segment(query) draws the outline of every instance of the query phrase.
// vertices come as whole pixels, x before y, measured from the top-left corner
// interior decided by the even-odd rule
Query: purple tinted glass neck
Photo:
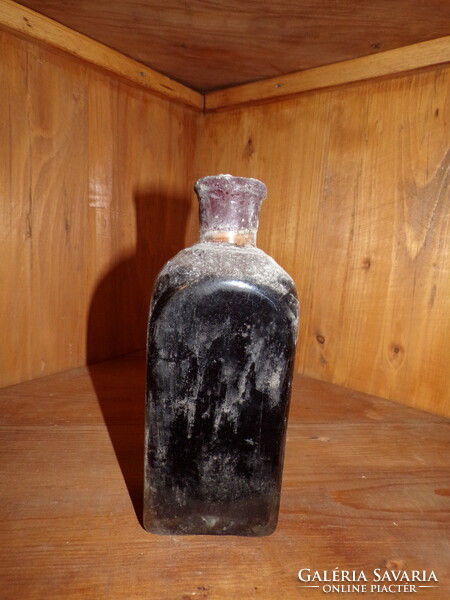
[[[229,175],[206,176],[195,183],[195,190],[199,200],[200,222],[200,241],[214,241],[234,243],[241,245],[254,245],[258,227],[259,213],[262,202],[266,196],[266,186],[259,180],[250,178],[236,177]]]

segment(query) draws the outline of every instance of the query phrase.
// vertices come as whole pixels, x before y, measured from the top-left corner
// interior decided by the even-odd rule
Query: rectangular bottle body
[[[166,289],[153,307],[149,323],[146,434],[144,525],[151,532],[163,534],[210,534],[267,535],[275,529],[278,517],[285,441],[296,334],[292,325],[292,313],[284,298],[268,288],[251,283],[221,278],[208,278],[193,285]]]

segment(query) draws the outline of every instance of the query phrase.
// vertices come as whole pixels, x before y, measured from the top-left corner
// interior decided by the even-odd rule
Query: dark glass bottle
[[[293,280],[275,261],[255,246],[260,206],[267,190],[259,180],[220,175],[200,179],[195,187],[200,203],[201,234],[199,243],[179,253],[164,266],[155,283],[148,328],[144,522],[147,531],[163,534],[212,534],[267,535],[275,529],[278,517],[286,429],[298,320],[298,303]]]

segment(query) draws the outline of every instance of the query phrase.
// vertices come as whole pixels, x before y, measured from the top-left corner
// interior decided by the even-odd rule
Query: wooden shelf
[[[132,355],[18,385],[0,390],[2,495],[0,510],[2,538],[0,576],[3,599],[82,598],[182,600],[249,598],[271,599],[322,598],[320,589],[302,588],[297,576],[300,568],[364,570],[369,576],[374,569],[387,566],[433,571],[439,579],[438,588],[420,589],[415,597],[448,600],[450,591],[449,553],[450,541],[449,504],[450,489],[449,420],[311,379],[296,378],[293,392],[280,519],[276,533],[266,538],[210,537],[160,537],[146,533],[140,524],[142,485],[144,365],[143,355]],[[385,597],[374,593],[351,597]]]

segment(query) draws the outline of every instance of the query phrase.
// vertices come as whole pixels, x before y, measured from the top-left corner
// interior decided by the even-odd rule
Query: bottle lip
[[[222,174],[208,176],[198,180],[195,185],[195,190],[199,200],[200,235],[203,240],[208,232],[218,232],[223,231],[248,233],[257,231],[261,204],[266,195],[266,185],[257,179]]]
[[[204,177],[197,180],[194,186],[195,191],[199,197],[204,193],[210,192],[216,190],[226,194],[240,192],[245,192],[252,196],[258,197],[261,201],[265,199],[267,192],[266,185],[261,181],[255,178],[242,177],[229,174],[219,174]]]

